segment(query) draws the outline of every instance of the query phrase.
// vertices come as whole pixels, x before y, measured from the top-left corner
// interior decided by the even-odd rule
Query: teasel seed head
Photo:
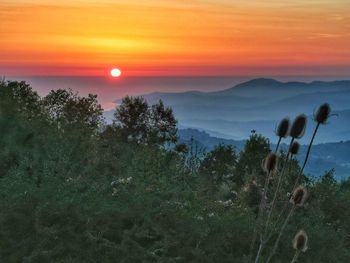
[[[306,115],[302,114],[298,116],[297,116],[293,122],[290,132],[290,135],[291,137],[299,139],[300,138],[304,135],[305,129],[306,129],[307,119]]]
[[[327,103],[323,103],[318,109],[315,115],[315,120],[317,123],[324,124],[327,120],[329,117],[331,112],[331,108],[329,104]]]
[[[293,240],[293,247],[294,249],[302,252],[306,252],[308,248],[308,237],[305,231],[303,230],[299,230],[297,234],[295,236]]]
[[[294,141],[292,144],[291,146],[290,144],[289,151],[291,155],[295,155],[298,154],[300,148],[300,144],[298,142]]]
[[[265,172],[269,173],[273,171],[277,166],[277,155],[274,153],[269,153],[265,159],[263,163],[263,168]]]
[[[303,186],[298,186],[293,192],[292,196],[290,200],[291,203],[295,206],[301,207],[304,204],[307,197],[307,191],[305,187]]]
[[[281,138],[284,138],[288,136],[290,124],[289,118],[285,118],[283,119],[282,119],[278,125],[278,126],[276,130],[276,135]]]

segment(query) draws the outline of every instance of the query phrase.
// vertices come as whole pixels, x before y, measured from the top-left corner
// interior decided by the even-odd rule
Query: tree
[[[139,143],[161,145],[165,143],[175,143],[177,140],[177,130],[176,125],[177,123],[171,108],[165,107],[161,100],[156,104],[149,106],[146,100],[141,97],[124,97],[121,104],[116,110],[114,114],[114,125],[119,128],[124,137],[128,141],[133,141]]]
[[[150,113],[148,104],[143,97],[132,97],[126,96],[128,97],[123,98],[121,104],[116,110],[114,114],[114,118],[113,122],[122,132],[124,136],[129,141],[139,141],[145,142],[147,137],[148,131],[148,123]]]
[[[159,102],[151,107],[150,112],[150,140],[155,143],[162,144],[166,142],[175,143],[177,140],[177,122],[174,116],[171,108],[165,107],[163,102],[160,99]]]
[[[43,113],[41,105],[41,100],[38,94],[25,82],[9,81],[4,81],[0,81],[0,160],[0,177],[4,176],[12,169],[18,166],[20,162],[28,151],[40,145],[41,145],[38,140],[45,127],[45,123],[42,119]]]
[[[247,141],[243,150],[240,155],[239,160],[237,164],[237,175],[240,179],[240,182],[243,182],[246,175],[251,175],[253,174],[258,176],[258,181],[261,182],[261,180],[264,175],[261,164],[263,160],[267,155],[270,151],[270,144],[268,139],[259,134],[253,133]]]
[[[82,131],[86,131],[87,128],[90,131],[96,131],[103,122],[103,118],[102,116],[103,110],[100,104],[98,104],[97,95],[90,94],[86,97],[80,97],[76,94],[69,90],[60,89],[55,91],[53,89],[43,100],[43,104],[48,113],[50,119],[58,123],[59,127],[66,128],[72,128],[79,129]]]
[[[234,149],[231,145],[226,145],[220,144],[215,146],[215,148],[207,154],[201,164],[200,169],[200,173],[207,177],[212,184],[220,184],[226,181],[236,181],[235,174],[235,168],[237,161],[237,157],[236,153]]]
[[[2,80],[0,83],[0,113],[3,117],[14,118],[14,115],[19,116],[21,115],[26,120],[30,120],[37,117],[41,113],[41,109],[40,98],[37,92],[33,91],[30,85],[23,81],[19,82],[15,81],[6,81]]]

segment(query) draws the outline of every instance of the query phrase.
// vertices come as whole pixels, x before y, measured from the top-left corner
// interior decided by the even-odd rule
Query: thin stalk
[[[260,230],[261,233],[261,220],[262,214],[266,205],[266,194],[268,189],[270,174],[272,173],[268,172],[267,171],[267,176],[265,180],[264,189],[263,188],[262,198],[259,207],[258,215],[254,231],[253,239],[250,248],[250,259],[252,256],[252,254],[256,241],[259,230]]]
[[[314,140],[320,125],[318,122],[315,128],[311,139],[309,144],[305,158],[301,169],[296,179],[292,190],[291,193],[292,194],[296,188],[303,173],[307,162],[311,151],[311,148],[313,144]],[[288,203],[286,203],[281,213],[279,214],[278,219],[279,219],[284,212],[288,205]]]
[[[257,254],[255,259],[255,263],[258,263],[259,262],[259,258],[261,254],[263,248],[263,244],[262,240],[261,240]]]
[[[297,262],[299,254],[301,253],[299,252],[301,251],[297,250],[294,255],[293,259],[292,259],[291,263],[293,263]]]
[[[288,207],[289,202],[287,201],[286,201],[284,206],[282,210],[278,216],[276,220],[276,222],[273,226],[272,231],[270,231],[270,233],[266,239],[265,238],[265,243],[267,243],[270,239],[274,233],[274,232],[276,229],[276,227],[280,219]],[[289,163],[288,168],[288,174],[290,174],[291,168],[291,163]],[[290,160],[292,160],[292,157],[294,156],[291,156]]]
[[[269,212],[266,223],[264,229],[262,233],[263,234],[263,238],[260,245],[262,248],[266,242],[265,235],[265,231],[266,233],[268,225],[270,221],[270,220],[274,207],[279,190],[281,182],[281,178],[282,178],[285,172],[285,169],[288,163],[290,152],[288,151],[286,158],[283,165],[281,174],[279,177],[278,184],[274,194],[274,197],[272,203],[272,207]],[[275,153],[277,153],[281,140],[281,136],[276,147]],[[289,148],[293,143],[295,138],[292,138],[290,143]]]
[[[284,213],[288,207],[288,204],[286,204],[282,212],[281,212],[276,220],[276,221],[275,225],[274,223],[272,229],[269,234],[265,240],[265,244],[266,243],[270,240],[274,233],[278,230],[277,227],[279,220]]]
[[[294,185],[292,193],[294,191],[299,182],[300,178],[302,175],[304,170],[310,154],[311,148],[317,132],[319,128],[320,124],[321,123],[317,123],[317,124],[315,128],[310,142],[307,151],[306,156],[303,163],[302,167],[299,173]]]
[[[271,208],[268,215],[263,234],[265,235],[270,222],[273,211],[275,207],[277,196],[280,190],[282,178],[284,176],[286,169],[286,168],[288,165],[288,160],[289,160],[293,157],[289,158],[289,152],[286,157],[285,162],[282,169],[281,174],[279,177],[276,190],[275,191],[273,199],[271,206]],[[291,143],[293,143],[292,141]]]
[[[250,245],[249,258],[251,259],[255,244],[258,233],[258,227],[260,223],[259,221],[260,221],[261,214],[263,209],[261,209],[262,207],[263,201],[265,206],[266,204],[266,197],[267,189],[269,184],[270,178],[270,174],[269,172],[265,180],[264,189],[262,196],[261,202],[260,203],[257,221],[257,224],[255,225],[253,237],[252,242]],[[276,155],[281,144],[282,138],[283,137],[279,137],[278,140],[275,150],[275,153]],[[257,255],[256,260],[258,259],[261,252],[262,246],[262,240],[261,241],[259,247],[259,249]],[[262,235],[260,238],[261,239],[262,239]]]
[[[263,209],[265,205],[266,207],[266,198],[267,190],[269,182],[270,176],[270,172],[265,180],[264,190],[262,200],[260,204],[259,209],[258,217],[256,226],[254,230],[254,234],[252,242],[250,248],[250,257],[251,259],[253,248],[254,250],[254,245],[255,245],[258,233],[258,227],[260,223],[259,220],[260,222],[261,212],[262,214],[261,208],[264,201]],[[261,232],[260,235],[260,243],[258,251],[256,257],[255,262],[258,262],[263,246],[263,238],[264,232]],[[283,137],[279,137],[274,153],[277,154],[282,138]],[[264,229],[259,229],[262,230]]]
[[[295,210],[296,206],[293,206],[284,222],[284,223],[274,244],[272,251],[267,260],[266,263],[269,263],[276,252],[277,249],[281,238],[289,220],[293,214]]]
[[[279,137],[279,139],[275,149],[275,154],[277,154],[279,148],[282,138],[283,137]]]
[[[270,172],[267,172],[264,186],[264,190],[263,190],[258,213],[258,217],[256,221],[252,243],[250,245],[250,252],[249,254],[251,259],[254,248],[256,240],[258,233],[259,228],[261,228],[260,223],[261,218],[264,208],[266,204],[266,197],[267,189],[269,184],[270,178]],[[260,230],[261,232],[261,229]]]

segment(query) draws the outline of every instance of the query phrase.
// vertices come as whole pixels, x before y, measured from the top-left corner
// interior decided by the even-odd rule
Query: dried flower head
[[[294,121],[291,128],[290,132],[290,136],[294,138],[301,138],[304,134],[306,127],[307,122],[307,118],[306,115],[302,114],[298,116],[297,116]]]
[[[315,119],[317,123],[324,124],[327,120],[329,117],[331,112],[331,108],[329,104],[327,103],[323,103],[318,109],[315,115]]]
[[[291,203],[296,206],[303,206],[307,197],[307,191],[305,187],[303,186],[298,186],[293,192],[292,196],[290,200]]]
[[[263,168],[265,172],[270,172],[274,170],[276,168],[277,164],[277,155],[274,153],[269,153],[265,159],[263,164]]]
[[[288,136],[289,129],[290,123],[289,119],[287,118],[285,118],[281,120],[278,126],[276,131],[276,135],[281,138],[284,138]]]
[[[306,252],[308,248],[308,237],[305,231],[303,230],[299,230],[297,234],[295,236],[293,240],[293,247],[294,249],[299,251]]]
[[[289,150],[290,154],[294,155],[298,154],[300,148],[300,144],[299,143],[295,141],[296,142],[293,142],[291,146],[290,145]]]

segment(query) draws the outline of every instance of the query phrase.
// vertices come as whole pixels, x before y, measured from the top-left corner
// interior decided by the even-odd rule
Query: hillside
[[[319,104],[326,102],[330,103],[337,116],[332,117],[328,126],[320,131],[318,142],[334,142],[350,139],[349,127],[350,119],[350,80],[328,82],[316,81],[308,83],[298,82],[281,82],[270,79],[254,79],[225,90],[213,92],[156,93],[143,95],[151,104],[161,99],[168,105],[172,107],[181,127],[186,128],[194,128],[207,131],[211,134],[220,133],[226,138],[242,140],[248,138],[250,130],[254,129],[268,137],[272,137],[275,124],[282,118],[288,116],[292,118],[298,114],[303,113],[309,114],[312,127],[312,114]]]
[[[334,143],[327,143],[317,144],[313,146],[309,162],[306,168],[306,174],[318,177],[324,174],[324,172],[334,168],[335,170],[335,176],[340,180],[347,178],[350,174],[350,140],[347,141]],[[199,148],[209,151],[213,149],[216,144],[226,144],[233,145],[239,151],[243,149],[245,142],[244,140],[239,140],[225,139],[212,136],[205,132],[194,129],[183,129],[179,131],[180,141],[184,143],[189,144],[192,137]],[[298,159],[300,162],[304,159],[307,148],[307,145],[302,145]],[[288,148],[286,143],[281,146],[284,151]],[[272,148],[275,146],[272,143]]]

